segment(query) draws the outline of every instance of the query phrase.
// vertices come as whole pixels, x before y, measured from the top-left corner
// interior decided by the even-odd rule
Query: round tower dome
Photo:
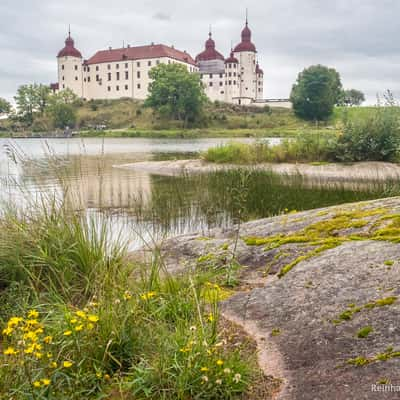
[[[77,50],[74,46],[74,41],[71,36],[69,31],[69,35],[65,41],[65,47],[59,52],[57,56],[58,58],[63,57],[69,56],[78,58],[82,58],[82,56],[79,50]]]
[[[233,63],[237,64],[239,63],[238,59],[234,57],[234,52],[232,51],[231,50],[230,57],[225,60],[225,64],[235,64]]]
[[[220,60],[224,61],[225,59],[223,55],[216,50],[215,46],[215,42],[212,38],[212,34],[213,33],[209,32],[209,38],[206,42],[205,45],[205,49],[204,51],[197,55],[195,59],[196,63],[200,61],[219,60]]]
[[[244,28],[241,33],[241,42],[235,47],[234,52],[242,52],[247,51],[252,52],[256,52],[256,48],[254,44],[251,41],[251,35],[252,35],[251,31],[248,26],[248,22],[246,19],[246,24]]]

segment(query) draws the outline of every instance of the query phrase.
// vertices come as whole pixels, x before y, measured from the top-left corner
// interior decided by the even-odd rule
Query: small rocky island
[[[201,268],[211,265],[215,268],[230,268],[234,260],[237,282],[234,292],[222,303],[224,317],[242,326],[258,343],[260,365],[266,374],[283,380],[277,399],[357,399],[394,398],[394,392],[382,392],[391,384],[396,385],[400,371],[400,329],[398,325],[400,314],[400,198],[389,199],[352,204],[278,216],[242,224],[239,229],[211,231],[207,236],[186,235],[166,240],[161,246],[169,270],[178,273],[193,268]]]

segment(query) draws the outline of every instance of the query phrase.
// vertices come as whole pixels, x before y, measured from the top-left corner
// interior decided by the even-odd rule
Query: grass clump
[[[90,399],[111,397],[133,399],[185,399],[199,397],[206,399],[235,399],[247,392],[250,381],[258,374],[254,352],[247,351],[248,342],[242,337],[240,346],[226,331],[218,310],[218,301],[231,293],[217,284],[218,273],[213,274],[200,272],[169,276],[156,250],[149,265],[128,262],[125,245],[111,243],[106,222],[93,221],[85,215],[71,213],[62,205],[52,204],[22,212],[7,211],[0,219],[1,226],[0,265],[2,264],[0,298],[7,306],[0,309],[0,398],[27,399]]]

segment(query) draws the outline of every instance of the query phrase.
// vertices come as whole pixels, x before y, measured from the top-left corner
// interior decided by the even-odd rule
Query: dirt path
[[[273,164],[260,164],[252,166],[245,166],[225,164],[217,164],[207,163],[201,160],[176,160],[174,161],[151,161],[120,165],[114,166],[117,168],[130,169],[160,175],[178,175],[183,172],[192,173],[203,173],[217,170],[237,168],[252,168],[270,171],[280,174],[294,175],[299,174],[312,178],[336,181],[361,180],[386,180],[391,179],[396,180],[400,178],[400,165],[391,163],[375,162],[362,162],[351,165],[339,164],[313,165],[309,164],[291,164],[287,163]]]

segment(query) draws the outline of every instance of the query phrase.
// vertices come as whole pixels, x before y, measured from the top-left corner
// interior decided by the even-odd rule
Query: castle
[[[69,88],[79,97],[89,100],[94,99],[115,99],[126,97],[144,100],[148,95],[148,88],[150,83],[149,72],[153,67],[161,63],[178,63],[186,66],[189,72],[199,74],[207,96],[212,101],[218,101],[242,105],[248,105],[263,101],[263,72],[257,61],[257,50],[251,39],[251,31],[246,17],[245,26],[241,33],[241,42],[233,48],[228,59],[218,52],[210,30],[209,37],[205,44],[205,49],[193,59],[188,53],[162,44],[153,44],[134,47],[129,46],[117,49],[111,49],[98,51],[90,58],[84,60],[80,51],[76,48],[70,32],[65,42],[65,47],[57,54],[58,68],[58,83],[50,85],[53,91]]]

